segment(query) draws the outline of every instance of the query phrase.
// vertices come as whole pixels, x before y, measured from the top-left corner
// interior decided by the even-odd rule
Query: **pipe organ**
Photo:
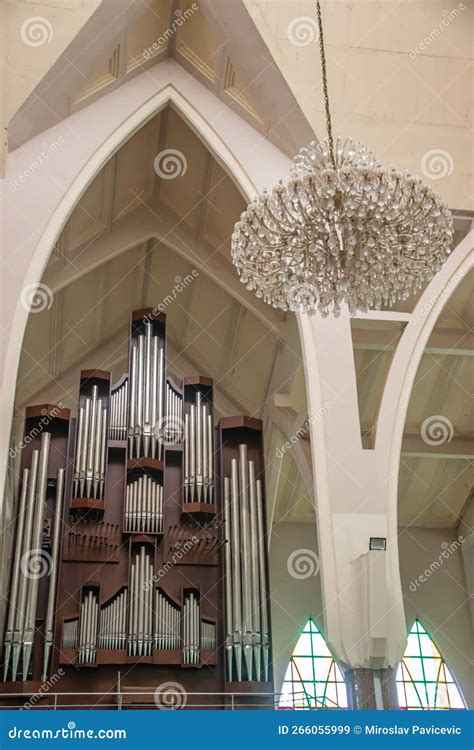
[[[21,477],[16,504],[10,584],[3,642],[3,681],[0,685],[0,704],[9,705],[9,693],[38,693],[38,685],[63,668],[58,706],[68,703],[67,693],[101,693],[116,692],[117,683],[148,686],[174,680],[190,693],[187,706],[193,708],[192,692],[201,706],[218,700],[225,709],[230,692],[245,706],[252,694],[272,692],[272,680],[262,436],[262,423],[246,416],[225,417],[214,423],[213,381],[205,377],[186,377],[179,384],[166,371],[166,317],[147,308],[131,314],[128,371],[114,384],[106,370],[83,370],[79,377],[79,392],[72,419],[70,410],[49,404],[26,409],[24,446],[21,455]],[[46,691],[39,705],[49,701]],[[265,707],[267,699],[254,697]]]

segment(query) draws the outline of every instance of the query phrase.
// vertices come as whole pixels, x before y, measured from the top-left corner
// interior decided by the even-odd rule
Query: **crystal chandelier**
[[[318,309],[322,316],[339,315],[342,303],[347,303],[351,314],[392,305],[419,289],[438,272],[451,251],[453,228],[451,213],[437,192],[422,183],[421,178],[392,168],[386,170],[366,147],[349,139],[338,139],[334,148],[329,107],[320,2],[317,8],[322,75],[328,136],[322,143],[312,142],[297,154],[289,176],[260,198],[253,200],[236,224],[232,238],[232,259],[242,282],[260,298],[274,307],[313,315]]]

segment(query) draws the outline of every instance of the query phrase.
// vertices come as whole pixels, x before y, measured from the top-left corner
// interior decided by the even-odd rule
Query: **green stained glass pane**
[[[409,635],[405,654],[396,676],[398,698],[400,707],[407,709],[436,709],[445,710],[451,708],[466,709],[465,703],[455,682],[436,645],[418,619],[415,621]]]
[[[322,635],[311,617],[306,624],[297,643],[286,673],[279,704],[280,708],[310,709],[333,708],[347,708],[347,693],[343,675],[331,654]]]

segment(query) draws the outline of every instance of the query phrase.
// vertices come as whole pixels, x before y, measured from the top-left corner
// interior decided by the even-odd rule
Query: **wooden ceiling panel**
[[[234,352],[230,360],[227,376],[225,380],[226,386],[230,391],[235,391],[240,401],[249,404],[250,412],[255,416],[259,417],[265,404],[269,378],[272,372],[276,350],[276,339],[269,330],[262,323],[249,313],[241,308],[240,319],[235,322],[235,333]]]
[[[194,4],[189,0],[179,0],[179,9],[182,13],[186,13],[187,19],[179,28],[176,36],[175,55],[179,61],[187,67],[191,67],[200,77],[212,85],[216,80],[222,58],[222,50],[225,44],[225,40],[214,22],[202,12],[189,12]]]
[[[167,169],[172,169],[173,179],[155,177],[155,196],[166,206],[182,217],[181,221],[196,234],[198,227],[204,201],[205,180],[210,157],[208,151],[199,139],[182,119],[173,110],[169,109],[166,114],[167,120],[166,135],[160,141],[159,151],[161,168],[164,174],[168,174]]]
[[[112,175],[111,170],[111,163],[101,170],[84,193],[68,222],[66,232],[66,241],[69,253],[82,244],[91,240],[107,227],[108,206]]]
[[[28,393],[39,384],[51,380],[51,371],[54,367],[57,348],[54,344],[54,338],[53,324],[58,312],[59,301],[56,294],[51,308],[38,313],[30,314],[23,341],[17,383],[17,400],[21,401],[24,394]]]
[[[171,36],[167,31],[170,27],[170,14],[171,0],[154,0],[144,12],[127,29],[126,39],[127,59],[127,72],[132,71],[144,62],[152,59],[156,60],[167,55]]]
[[[115,184],[113,200],[112,219],[114,221],[119,219],[137,207],[149,201],[153,191],[155,177],[153,163],[158,150],[161,116],[158,115],[151,120],[124,144],[116,156],[115,173]]]
[[[111,334],[128,324],[131,309],[139,309],[142,305],[142,294],[144,269],[144,260],[146,249],[146,244],[142,244],[112,260],[103,267],[104,275],[102,302],[104,309],[103,317],[105,330],[110,331]],[[123,299],[127,299],[127,306],[123,304]]]
[[[184,345],[188,323],[187,309],[193,294],[193,286],[200,280],[194,278],[195,269],[185,260],[162,245],[154,245],[150,261],[146,266],[146,306],[156,307],[162,304],[162,311],[167,315],[167,333],[179,347]]]
[[[213,159],[211,174],[208,188],[206,192],[206,198],[205,213],[203,225],[203,238],[226,256],[230,258],[230,240],[236,221],[245,209],[246,203],[230,178],[218,164]]]
[[[186,349],[195,360],[202,362],[206,374],[225,379],[226,375],[226,369],[232,365],[232,351],[234,322],[239,316],[239,306],[227,293],[208,278],[202,275],[194,284],[191,303],[187,312],[188,316],[187,332],[185,344]]]
[[[86,355],[89,350],[94,348],[103,334],[101,324],[103,287],[102,285],[103,275],[102,270],[94,272],[64,288],[61,292],[61,319],[56,338],[61,356],[61,370],[66,369],[81,357]]]

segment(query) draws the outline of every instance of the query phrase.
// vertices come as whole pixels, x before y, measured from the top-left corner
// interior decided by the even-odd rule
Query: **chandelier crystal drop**
[[[419,289],[438,272],[451,251],[453,232],[452,215],[439,194],[410,173],[384,168],[366,147],[349,139],[333,142],[320,4],[318,0],[317,11],[321,67],[328,138],[319,143],[312,142],[297,154],[289,176],[249,205],[235,226],[232,238],[232,259],[242,282],[260,298],[274,307],[301,313],[340,314],[341,304],[346,303],[351,314],[393,305]]]
[[[336,317],[345,301],[351,314],[392,305],[419,289],[438,272],[451,251],[453,228],[451,213],[438,194],[416,176],[383,167],[366,147],[350,140],[336,140],[334,169],[328,138],[321,143],[312,142],[297,154],[289,177],[251,203],[236,225],[232,239],[232,259],[243,283],[259,297],[276,308],[311,314],[318,310],[325,317],[331,310]]]

